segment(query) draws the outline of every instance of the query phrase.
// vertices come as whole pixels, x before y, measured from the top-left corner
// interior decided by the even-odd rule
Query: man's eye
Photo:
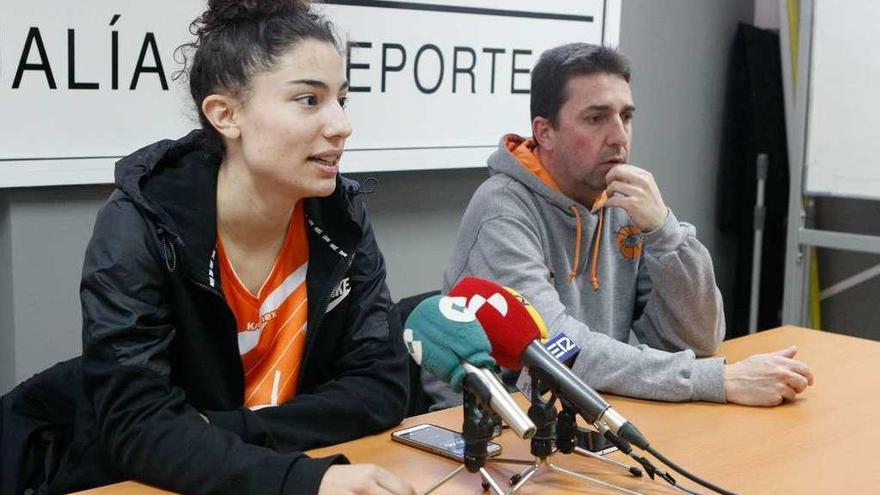
[[[345,108],[348,102],[348,96],[338,97],[338,104],[341,106],[339,107]]]
[[[591,124],[599,124],[605,121],[605,115],[592,115],[594,116],[589,116],[587,117],[587,121]]]
[[[629,123],[633,120],[634,116],[633,114],[628,113],[622,115],[621,118],[624,123]]]

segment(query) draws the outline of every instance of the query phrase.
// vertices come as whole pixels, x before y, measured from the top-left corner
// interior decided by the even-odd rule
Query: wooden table
[[[641,430],[656,449],[692,472],[739,494],[861,494],[880,493],[880,465],[874,453],[880,441],[880,343],[829,333],[788,326],[724,342],[718,352],[732,363],[751,354],[772,351],[796,344],[799,350],[798,357],[811,365],[816,383],[794,401],[771,409],[706,403],[660,403],[606,395],[613,406]],[[371,462],[382,466],[423,490],[457,466],[456,462],[392,442],[388,432],[309,452],[313,457],[342,452],[354,463]],[[557,455],[558,464],[645,494],[679,493],[662,482],[630,477],[623,471],[583,457]],[[533,478],[520,493],[616,493],[605,489],[544,471]],[[407,419],[396,429],[428,422],[460,430],[462,418],[460,407]],[[436,493],[453,494],[482,493],[478,475],[463,472]],[[132,481],[83,492],[90,494],[153,494],[168,493]],[[504,445],[504,457],[528,459],[528,441],[521,441],[508,431],[495,441]],[[490,473],[502,484],[522,467],[490,464]],[[616,452],[610,457],[628,463],[627,458]],[[679,476],[675,476],[681,483],[700,488]]]

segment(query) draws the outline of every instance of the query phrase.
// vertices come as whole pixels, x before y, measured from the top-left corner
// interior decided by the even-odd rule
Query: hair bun
[[[309,11],[310,5],[309,0],[208,0],[208,8],[201,16],[194,21],[191,27],[191,32],[198,37],[199,41],[203,40],[206,35],[219,28],[245,21],[268,17],[284,13],[304,13]]]

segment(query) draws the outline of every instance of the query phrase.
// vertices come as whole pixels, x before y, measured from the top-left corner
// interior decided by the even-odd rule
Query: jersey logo
[[[331,292],[330,296],[331,300],[327,306],[326,313],[328,313],[334,309],[338,305],[351,293],[350,278],[346,277],[340,281],[340,282]]]

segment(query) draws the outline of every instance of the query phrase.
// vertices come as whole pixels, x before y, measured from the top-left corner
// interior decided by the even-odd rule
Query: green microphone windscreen
[[[494,369],[496,364],[491,355],[491,345],[483,329],[473,313],[467,307],[467,302],[464,297],[438,296],[428,297],[417,305],[405,322],[404,340],[411,356],[417,363],[435,376],[450,384],[455,391],[460,391],[465,374],[462,362],[466,362],[478,367]]]

